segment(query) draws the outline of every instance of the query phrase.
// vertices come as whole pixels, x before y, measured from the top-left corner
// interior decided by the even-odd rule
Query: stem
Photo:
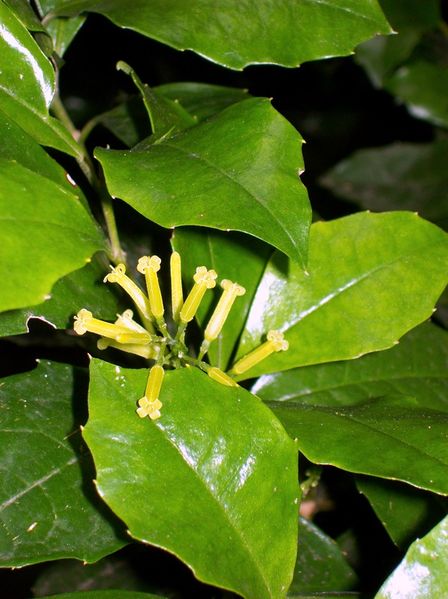
[[[53,97],[52,108],[54,113],[70,133],[77,143],[79,149],[79,153],[76,159],[81,170],[93,188],[98,194],[110,244],[111,260],[116,264],[122,262],[126,263],[125,254],[121,247],[113,206],[113,202],[112,198],[108,192],[104,182],[98,177],[93,163],[81,137],[80,131],[76,129],[58,93]]]
[[[124,251],[122,250],[119,238],[114,211],[113,209],[112,198],[105,187],[97,179],[97,183],[95,186],[98,192],[109,239],[112,259],[115,264],[122,263],[126,263],[126,257]]]

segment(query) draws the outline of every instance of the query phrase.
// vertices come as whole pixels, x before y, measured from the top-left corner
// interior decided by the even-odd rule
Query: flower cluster
[[[214,380],[226,386],[238,386],[234,378],[241,375],[272,353],[288,349],[288,344],[280,331],[269,331],[265,342],[236,362],[227,373],[205,362],[204,358],[212,342],[218,338],[236,298],[245,294],[245,287],[226,279],[221,281],[222,293],[206,327],[197,358],[190,356],[184,339],[188,323],[192,321],[206,292],[216,286],[217,272],[202,266],[197,267],[193,278],[194,284],[184,301],[181,273],[181,258],[178,252],[173,252],[170,259],[171,301],[171,320],[168,324],[165,319],[165,308],[158,278],[161,262],[158,256],[143,256],[138,260],[137,270],[145,276],[147,294],[126,274],[125,264],[119,264],[106,275],[103,282],[116,283],[123,288],[132,299],[139,316],[141,324],[134,319],[133,311],[129,309],[118,315],[114,324],[94,318],[89,310],[81,309],[75,317],[74,329],[79,336],[89,331],[100,336],[97,345],[100,350],[111,347],[143,357],[155,363],[150,369],[144,396],[138,400],[137,415],[155,420],[161,416],[162,403],[159,398],[165,372],[164,368],[177,368],[188,365],[198,366]]]

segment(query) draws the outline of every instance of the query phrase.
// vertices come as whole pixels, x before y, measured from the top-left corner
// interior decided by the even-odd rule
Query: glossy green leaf
[[[93,562],[118,549],[126,543],[117,536],[117,524],[97,496],[92,483],[93,471],[91,460],[79,435],[81,404],[86,382],[81,371],[74,371],[71,366],[43,361],[34,371],[4,378],[0,387],[0,462],[1,466],[0,489],[0,515],[2,523],[0,530],[0,566],[20,566],[54,559],[71,557]],[[75,417],[73,408],[74,392],[77,404]]]
[[[129,75],[140,92],[150,120],[153,133],[150,144],[171,137],[176,133],[195,125],[197,121],[178,103],[157,94],[148,85],[143,83],[133,69],[122,60],[117,64],[117,68]]]
[[[403,209],[416,211],[425,218],[447,229],[448,225],[448,175],[446,167],[446,158],[448,150],[448,141],[442,139],[429,144],[397,143],[385,147],[360,150],[334,167],[321,178],[321,183],[339,197],[353,201],[364,208],[378,211]]]
[[[0,336],[24,333],[28,331],[28,322],[30,318],[39,318],[58,328],[73,328],[73,316],[82,308],[88,309],[97,317],[105,320],[114,321],[118,312],[122,310],[118,297],[111,288],[103,284],[104,273],[108,269],[94,257],[91,263],[57,281],[51,291],[51,297],[40,304],[23,309],[6,311],[0,314]]]
[[[67,49],[81,28],[85,21],[84,15],[72,18],[66,18],[64,17],[52,19],[47,25],[47,32],[51,35],[55,52],[61,57],[64,56]]]
[[[52,598],[61,599],[163,599],[163,596],[133,591],[127,591],[119,589],[121,590],[107,590],[85,591],[66,593],[44,597],[41,599],[54,599]]]
[[[37,15],[27,0],[2,0],[9,8],[28,31],[46,33],[46,29],[42,24]]]
[[[55,52],[62,58],[66,50],[82,26],[85,20],[85,16],[77,16],[70,18],[65,17],[46,19],[46,29],[52,38]],[[38,0],[34,0],[37,6],[40,14],[45,15],[53,11],[56,7],[61,5],[66,0]]]
[[[315,405],[305,402],[291,405],[286,402],[272,402],[268,404],[283,424],[290,435],[298,438],[299,448],[311,462],[323,464],[330,464],[348,471],[403,481],[417,487],[448,496],[448,409],[434,409],[421,407],[415,398],[403,396],[385,396],[356,404],[338,405]]]
[[[447,506],[439,497],[397,482],[370,477],[364,477],[356,476],[356,484],[359,490],[368,500],[381,522],[396,545],[400,547],[405,546],[433,526],[445,515]]]
[[[262,99],[250,99],[229,107],[216,116],[165,141],[155,144],[145,151],[136,152],[96,149],[96,155],[104,169],[107,184],[111,194],[124,200],[143,215],[165,227],[184,225],[201,225],[224,230],[229,229],[245,232],[275,246],[303,266],[306,256],[310,209],[306,190],[297,176],[303,165],[300,150],[302,140],[296,130],[272,108],[269,101]]]
[[[65,171],[63,167],[50,157],[47,153],[35,140],[4,113],[0,109],[0,138],[2,142],[0,145],[0,159],[5,159],[17,162],[28,169],[52,181],[65,191],[71,195],[75,194],[83,205],[89,210],[88,203],[81,189],[71,175]]]
[[[295,569],[293,582],[289,590],[288,596],[304,593],[321,593],[327,591],[335,592],[349,590],[355,586],[357,579],[356,575],[345,559],[337,543],[311,522],[301,517],[299,521],[299,532],[298,557]]]
[[[94,359],[91,365],[91,380],[89,396],[89,421],[83,433],[95,460],[98,490],[113,511],[123,519],[133,537],[166,549],[187,563],[201,580],[236,591],[245,597],[255,599],[284,597],[292,577],[296,549],[297,505],[297,461],[296,448],[272,413],[256,398],[243,389],[221,386],[193,367],[166,373],[161,393],[162,415],[157,421],[140,420],[135,412],[137,400],[142,396],[147,376],[147,370],[125,370]]]
[[[421,60],[402,66],[386,83],[386,89],[405,103],[413,116],[427,120],[439,126],[448,127],[448,108],[446,100],[448,85],[448,69],[432,63]]]
[[[270,247],[258,241],[237,233],[228,233],[187,227],[176,230],[171,241],[174,248],[181,254],[183,275],[186,291],[191,288],[196,267],[204,265],[218,272],[219,280],[229,279],[242,285],[246,290],[245,295],[237,298],[218,339],[211,344],[208,354],[212,364],[225,370],[244,326],[256,289],[271,251]],[[197,313],[197,319],[203,329],[205,327],[222,291],[218,286],[210,293],[206,294]]]
[[[412,213],[397,212],[381,214],[360,213],[332,221],[314,223],[311,228],[308,269],[306,273],[280,255],[275,255],[267,267],[256,294],[238,352],[240,356],[256,346],[270,329],[281,329],[291,345],[288,351],[274,354],[247,372],[247,377],[288,369],[303,365],[355,358],[366,353],[390,347],[404,334],[431,315],[435,304],[448,281],[448,236],[442,230]]]
[[[156,95],[181,105],[199,122],[216,114],[233,104],[240,102],[248,97],[246,90],[199,83],[181,82],[158,86],[152,90]],[[92,129],[97,125],[101,125],[108,129],[121,141],[130,148],[150,135],[151,130],[148,115],[141,97],[132,97],[108,111],[95,117],[91,122]]]
[[[43,52],[47,57],[51,57],[53,52],[53,46],[51,37],[46,29],[42,24],[36,13],[31,6],[28,0],[3,0],[26,29],[32,33],[35,40]]]
[[[0,227],[2,242],[0,266],[2,285],[0,310],[7,310],[37,304],[45,300],[56,280],[84,265],[96,251],[104,248],[105,242],[99,229],[77,197],[52,181],[19,165],[16,161],[0,159]]]
[[[252,391],[266,401],[282,402],[290,406],[299,406],[305,404],[327,406],[336,408],[340,405],[355,405],[376,397],[397,394],[414,396],[422,407],[448,407],[448,333],[433,324],[425,323],[409,333],[394,347],[386,351],[372,353],[358,359],[304,367],[263,376],[253,386]]]
[[[192,115],[199,121],[201,121],[213,116],[231,105],[249,98],[247,90],[195,82],[176,82],[157,86],[155,92],[173,101],[177,101]]]
[[[6,116],[6,114],[0,110],[0,137],[2,141],[0,145],[0,158],[17,161],[18,163],[34,172],[51,180],[67,190],[74,192],[73,185],[69,181],[63,168],[45,152],[45,150],[27,133],[12,120]],[[80,193],[79,187],[75,192]]]
[[[374,599],[394,599],[398,597],[402,599],[418,599],[441,598],[448,595],[448,580],[446,574],[448,566],[448,516],[429,533],[425,537],[414,542],[409,549],[404,559],[387,580],[376,595]]]
[[[432,324],[426,323],[410,333],[395,347],[384,352],[372,353],[356,360],[304,367],[261,377],[252,388],[275,412],[291,433],[299,438],[302,451],[313,461],[337,465],[348,470],[403,480],[431,490],[431,484],[421,482],[405,460],[414,461],[417,457],[411,457],[415,447],[419,450],[438,443],[438,435],[443,435],[443,428],[448,407],[448,333]],[[387,442],[388,428],[383,429],[381,423],[381,408],[387,415],[388,403],[375,398],[402,394],[414,396],[408,409],[404,399],[402,414],[392,405],[389,410],[396,421],[391,423],[393,437]],[[382,448],[382,456],[395,451],[395,455],[385,465],[375,450],[375,443]],[[419,414],[428,420],[428,426],[423,426],[413,420]],[[440,413],[441,420],[435,431],[430,422]],[[424,470],[424,456],[418,456],[419,461]],[[410,444],[397,442],[403,436]],[[376,404],[380,416],[375,420]],[[307,422],[315,411],[313,423]],[[427,466],[427,472],[431,473],[431,466]]]
[[[88,125],[91,131],[98,125],[102,126],[111,132],[126,146],[130,148],[151,134],[151,129],[149,120],[145,106],[141,97],[135,96],[107,111],[93,118]]]
[[[219,3],[219,9],[205,0],[190,0],[189,11],[185,12],[185,4],[180,0],[136,0],[130,5],[122,0],[110,0],[103,2],[96,0],[71,0],[60,4],[59,14],[67,14],[82,10],[90,10],[105,15],[118,25],[129,28],[181,50],[190,49],[229,68],[240,69],[249,64],[264,63],[274,63],[286,66],[297,66],[306,61],[349,54],[358,43],[379,33],[390,33],[390,28],[376,0],[340,0],[336,3],[317,0],[285,0],[281,2],[270,0],[259,0],[256,9],[250,4],[243,4],[235,0],[224,0]]]
[[[75,156],[80,153],[76,143],[60,122],[49,115],[49,107],[55,91],[55,75],[51,64],[27,30],[7,6],[4,2],[0,2],[0,21],[2,25],[2,35],[0,39],[0,109],[16,122],[38,142]]]

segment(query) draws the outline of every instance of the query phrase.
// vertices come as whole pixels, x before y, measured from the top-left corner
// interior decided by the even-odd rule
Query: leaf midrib
[[[448,379],[448,371],[447,373],[422,375],[418,374],[405,376],[401,375],[395,377],[383,378],[371,378],[373,379],[365,378],[352,382],[347,383],[333,384],[330,386],[315,388],[301,392],[297,392],[293,394],[279,395],[282,399],[276,400],[266,400],[269,401],[274,401],[280,403],[286,403],[291,401],[295,398],[306,397],[311,396],[317,393],[339,389],[347,387],[362,385],[366,383],[398,382],[410,379]]]
[[[406,254],[401,255],[389,262],[383,263],[343,284],[335,290],[329,293],[318,301],[302,311],[295,317],[293,321],[286,324],[288,325],[284,330],[288,331],[307,318],[311,314],[315,312],[320,308],[333,300],[371,276],[382,270],[389,268],[403,260],[406,260],[413,256],[418,255],[420,256],[422,251],[427,250],[428,246],[432,248],[438,246],[447,245],[447,241],[441,241],[430,243]],[[287,279],[284,284],[288,284]]]
[[[34,481],[25,488],[3,502],[0,506],[0,511],[9,507],[9,506],[14,504],[17,500],[26,495],[34,489],[43,485],[49,480],[55,476],[59,475],[64,469],[78,462],[77,456],[71,458],[65,463],[54,469],[42,477]]]
[[[235,532],[237,537],[241,539],[243,547],[245,548],[250,560],[254,564],[256,572],[257,571],[269,597],[272,597],[272,593],[264,575],[263,571],[258,561],[251,551],[246,539],[235,525],[226,512],[221,504],[212,492],[203,479],[199,476],[198,472],[188,465],[182,454],[176,444],[171,439],[165,431],[154,425],[154,427],[158,432],[163,440],[168,443],[175,451],[181,462],[188,470],[188,472],[193,473],[195,477],[213,500],[223,514],[231,529]],[[120,394],[125,402],[127,402],[129,398],[120,388],[119,390]],[[107,385],[106,379],[103,374],[104,383]]]
[[[207,160],[204,156],[197,153],[191,153],[178,146],[165,142],[162,146],[173,149],[188,157],[188,158],[196,160],[202,163],[208,168],[217,172],[230,181],[240,189],[252,200],[259,204],[273,219],[277,224],[282,232],[285,234],[292,246],[292,247],[296,249],[296,244],[292,235],[282,224],[278,217],[272,211],[268,204],[263,201],[263,199],[255,195],[239,181],[231,176],[215,164]]]
[[[156,427],[163,439],[168,442],[175,450],[183,465],[187,467],[189,472],[193,472],[194,476],[219,508],[231,528],[241,540],[242,544],[250,558],[251,561],[255,566],[256,571],[258,572],[268,594],[271,598],[272,595],[269,587],[259,563],[251,551],[246,539],[238,528],[236,528],[234,523],[224,509],[222,505],[195,469],[188,465],[178,447],[164,431],[158,427]]]

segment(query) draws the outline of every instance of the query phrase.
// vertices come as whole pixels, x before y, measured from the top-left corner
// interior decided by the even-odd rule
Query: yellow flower
[[[147,416],[152,420],[160,418],[161,414],[160,410],[163,404],[157,399],[151,402],[145,397],[144,397],[137,401],[139,406],[136,411],[140,418],[143,418]]]
[[[146,283],[151,311],[156,320],[160,320],[163,316],[164,312],[164,308],[162,296],[158,279],[157,273],[160,269],[161,260],[158,256],[154,255],[152,256],[144,256],[139,259],[137,267],[137,270],[145,276]]]
[[[217,273],[213,270],[207,270],[205,266],[197,267],[194,277],[194,285],[186,299],[180,311],[180,321],[185,324],[191,321],[194,317],[205,293],[207,289],[211,289],[215,287],[216,283]]]
[[[134,302],[141,317],[146,329],[150,332],[154,331],[152,323],[151,309],[148,297],[143,292],[125,273],[126,269],[124,264],[119,264],[115,267],[111,267],[111,272],[104,277],[104,282],[117,283],[127,292]]]
[[[145,394],[138,402],[139,407],[137,410],[137,414],[142,418],[148,415],[152,421],[158,419],[161,415],[160,411],[162,404],[159,399],[159,396],[164,376],[164,370],[162,366],[158,365],[154,365],[150,370],[147,382]]]
[[[250,369],[273,353],[280,351],[286,351],[290,344],[284,339],[283,332],[272,330],[267,333],[267,341],[262,344],[258,347],[236,362],[233,366],[230,372],[233,374],[238,375],[242,374]]]
[[[157,362],[149,370],[145,393],[138,401],[137,414],[142,418],[147,416],[153,421],[161,417],[162,403],[159,398],[164,378],[164,366],[175,368],[196,366],[208,374],[210,378],[225,386],[238,387],[234,377],[244,373],[274,352],[288,350],[288,343],[280,331],[269,331],[267,341],[239,360],[228,373],[201,360],[211,344],[220,334],[237,297],[245,294],[245,288],[227,279],[221,281],[222,293],[205,329],[204,336],[197,359],[190,355],[185,339],[186,327],[194,317],[207,290],[216,287],[217,272],[202,266],[197,267],[193,278],[194,284],[184,302],[182,285],[181,258],[177,252],[173,252],[170,259],[172,322],[166,323],[164,319],[164,304],[158,277],[162,260],[157,256],[143,256],[138,260],[137,270],[145,276],[148,295],[143,292],[138,285],[127,276],[124,264],[119,264],[106,275],[104,282],[118,283],[129,295],[137,308],[142,324],[134,320],[132,310],[128,309],[118,315],[114,324],[94,318],[91,312],[83,307],[74,318],[74,329],[80,336],[88,331],[100,335],[97,345],[100,350],[111,347]],[[172,324],[176,329],[170,331]]]
[[[228,386],[237,387],[238,385],[230,376],[218,368],[216,367],[210,367],[207,372],[208,376],[214,380],[224,385]]]
[[[82,335],[87,331],[109,338],[119,341],[124,337],[133,335],[133,342],[149,343],[150,339],[149,333],[143,329],[143,332],[137,332],[119,324],[112,324],[93,317],[92,312],[86,309],[81,309],[75,317],[74,329],[77,334]],[[135,340],[138,335],[138,341]]]
[[[208,323],[204,333],[204,340],[201,346],[199,355],[201,359],[208,350],[210,343],[217,338],[221,331],[232,307],[234,302],[238,296],[244,295],[246,291],[245,288],[238,284],[224,278],[221,283],[221,287],[223,288],[223,292],[213,313]]]
[[[181,258],[179,252],[172,252],[170,260],[171,293],[172,314],[174,322],[178,322],[180,311],[183,305],[183,291],[182,286],[181,263]]]

